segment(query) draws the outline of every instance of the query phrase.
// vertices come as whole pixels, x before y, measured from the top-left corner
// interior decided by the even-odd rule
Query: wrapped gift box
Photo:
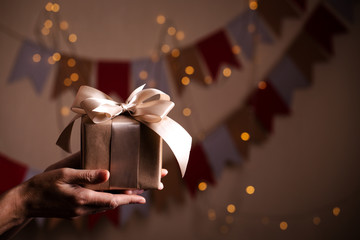
[[[162,161],[162,138],[152,130],[143,124],[126,115],[120,115],[109,121],[95,124],[87,115],[83,115],[81,125],[81,152],[82,164],[84,169],[107,169],[110,173],[110,180],[101,184],[86,186],[92,189],[97,190],[143,189],[158,189],[160,184]]]

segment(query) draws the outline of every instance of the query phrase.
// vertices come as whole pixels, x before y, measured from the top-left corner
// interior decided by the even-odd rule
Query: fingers
[[[110,175],[109,171],[100,169],[98,170],[79,170],[67,168],[60,169],[61,172],[62,170],[63,177],[63,181],[67,183],[74,184],[98,184],[104,182],[105,182],[109,179]]]
[[[166,169],[161,169],[161,177],[165,177],[168,173],[168,170]]]

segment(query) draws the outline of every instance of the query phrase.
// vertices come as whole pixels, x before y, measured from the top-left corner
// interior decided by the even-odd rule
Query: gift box
[[[160,185],[162,158],[162,138],[148,127],[128,116],[122,115],[118,116],[107,122],[95,124],[87,115],[82,117],[81,128],[81,153],[82,165],[84,169],[107,169],[110,173],[110,177],[108,181],[100,184],[86,186],[94,190],[109,190],[132,189],[158,189]]]

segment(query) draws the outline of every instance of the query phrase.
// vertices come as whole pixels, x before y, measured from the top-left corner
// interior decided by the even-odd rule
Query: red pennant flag
[[[339,33],[345,33],[347,30],[343,24],[321,3],[315,10],[311,17],[309,19],[305,26],[305,31],[312,37],[330,53],[333,53],[333,45],[332,38],[334,34]]]
[[[119,224],[119,214],[120,208],[116,208],[116,209],[109,210],[104,212],[91,215],[89,215],[88,221],[88,225],[90,229],[93,229],[98,221],[103,217],[105,217],[109,219],[114,225],[114,226],[118,226]]]
[[[287,105],[281,97],[276,91],[269,81],[266,81],[267,84],[265,89],[256,89],[254,93],[250,96],[249,105],[253,107],[255,115],[260,122],[261,122],[265,129],[271,132],[273,129],[273,119],[276,114],[289,114],[290,110]]]
[[[116,93],[125,101],[129,96],[130,62],[108,62],[102,61],[98,63],[97,75],[98,79],[98,89],[109,95],[111,92]]]
[[[196,44],[197,47],[201,53],[208,67],[214,81],[216,81],[219,70],[222,64],[228,64],[238,68],[242,67],[233,53],[231,45],[229,40],[224,30],[221,30],[204,39]]]
[[[24,179],[28,168],[23,164],[14,161],[10,159],[4,155],[0,154],[0,194],[16,186],[21,183]]]
[[[198,187],[199,182],[204,182],[208,183],[215,185],[215,180],[209,163],[205,153],[202,147],[202,144],[198,144],[193,146],[190,154],[189,161],[184,179],[186,183],[192,197],[195,197]]]

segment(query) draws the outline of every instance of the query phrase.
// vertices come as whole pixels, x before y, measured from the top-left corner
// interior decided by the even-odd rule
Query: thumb
[[[101,169],[95,170],[86,170],[68,169],[67,173],[65,174],[64,175],[64,181],[71,184],[96,184],[100,183],[105,182],[109,179],[110,175],[109,171]]]

